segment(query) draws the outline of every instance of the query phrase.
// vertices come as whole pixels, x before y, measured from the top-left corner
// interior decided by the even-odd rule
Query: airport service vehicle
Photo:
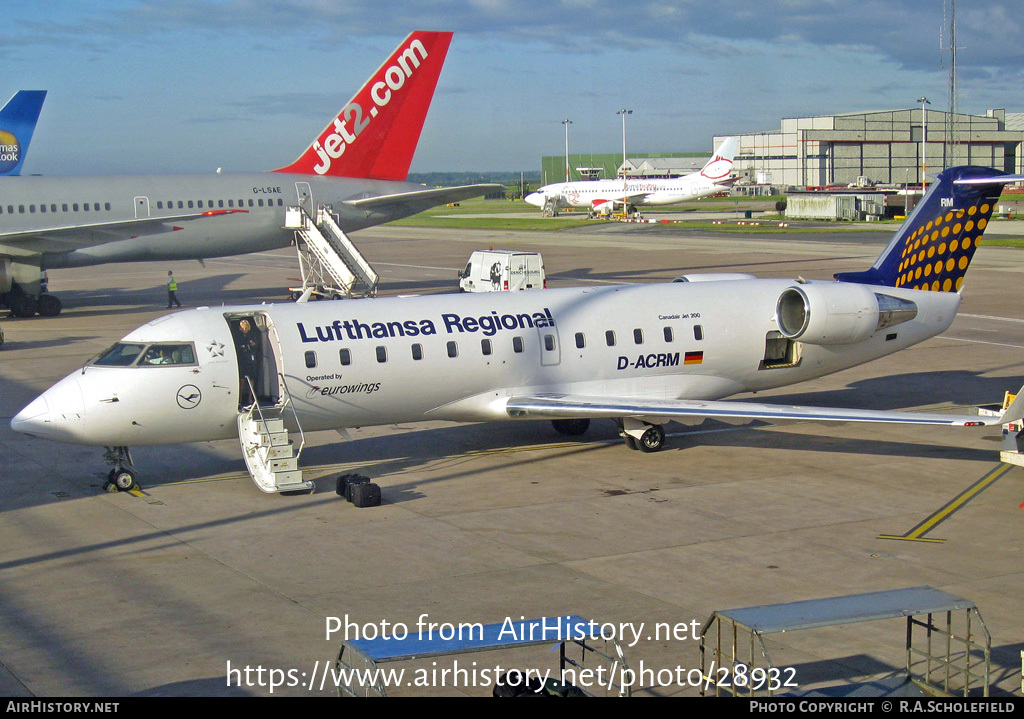
[[[460,282],[459,287],[461,292],[483,292],[508,291],[546,288],[546,279],[542,256],[535,252],[521,252],[505,250],[480,250],[472,253],[465,270],[459,273]]]
[[[272,455],[289,444],[283,429],[324,430],[425,420],[476,421],[546,419],[563,434],[582,435],[592,419],[613,419],[629,447],[649,452],[663,448],[667,421],[699,422],[707,418],[729,420],[887,422],[948,426],[1001,424],[1024,417],[1024,390],[1000,417],[800,406],[728,400],[731,395],[793,385],[889,355],[942,333],[952,324],[961,301],[959,290],[1003,184],[1024,178],[970,165],[944,171],[869,270],[835,275],[835,281],[733,278],[651,284],[384,298],[351,301],[203,308],[170,314],[134,330],[95,360],[45,391],[11,420],[12,430],[57,441],[106,447],[112,484],[123,489],[136,483],[129,447],[239,437],[248,468],[264,492],[313,486],[297,480],[290,466],[274,470]],[[262,470],[251,455],[261,453],[271,466]]]
[[[25,159],[47,91],[20,90],[0,110],[0,176],[10,176],[19,175]]]
[[[431,189],[405,180],[453,33],[416,31],[410,34],[294,163],[271,172],[81,177],[0,177],[0,299],[16,316],[57,315],[62,304],[55,295],[39,291],[40,269],[77,267],[115,262],[201,259],[285,248],[295,239],[295,231],[285,226],[287,209],[300,206],[309,218],[317,217],[320,206],[328,205],[339,232],[346,233],[411,215],[433,206],[484,194],[499,187],[491,184]]]
[[[731,137],[723,141],[717,150],[700,171],[677,178],[665,179],[636,179],[624,178],[548,184],[525,196],[525,201],[541,208],[548,215],[561,209],[588,208],[592,214],[609,214],[613,212],[632,212],[636,206],[672,205],[705,197],[725,190],[735,180],[732,176],[733,161],[739,147],[739,138]]]

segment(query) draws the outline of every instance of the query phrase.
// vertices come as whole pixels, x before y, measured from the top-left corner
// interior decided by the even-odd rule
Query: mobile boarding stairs
[[[294,231],[296,248],[302,280],[302,287],[289,288],[293,299],[298,299],[308,292],[308,296],[333,299],[359,297],[371,297],[376,295],[379,276],[348,237],[340,228],[328,208],[320,204],[314,218],[301,206],[287,207],[286,212],[285,229]]]

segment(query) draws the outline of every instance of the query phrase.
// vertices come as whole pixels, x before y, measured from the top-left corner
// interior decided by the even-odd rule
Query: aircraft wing
[[[361,209],[374,208],[392,205],[404,205],[428,202],[427,206],[431,206],[464,200],[504,189],[504,185],[487,183],[443,188],[435,188],[383,195],[344,201],[344,204]]]
[[[707,418],[723,420],[758,419],[767,421],[870,422],[957,426],[976,426],[999,425],[1024,418],[1024,387],[1000,417],[975,415],[834,408],[746,402],[742,401],[671,400],[617,398],[556,394],[510,397],[505,408],[511,418],[557,419],[564,418],[614,418],[657,419],[658,423],[672,419]]]
[[[148,217],[106,222],[83,223],[75,225],[8,232],[0,232],[0,242],[5,243],[29,240],[58,240],[71,241],[92,239],[94,233],[112,232],[130,229],[141,234],[154,234],[173,230],[165,224],[201,218],[249,212],[243,209],[223,209],[221,210],[211,210],[170,216]]]

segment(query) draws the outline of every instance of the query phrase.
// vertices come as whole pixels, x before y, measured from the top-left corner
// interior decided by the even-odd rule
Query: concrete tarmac
[[[572,614],[636,629],[641,638],[623,649],[630,666],[655,670],[635,686],[637,695],[696,695],[690,683],[666,680],[699,668],[698,642],[686,631],[655,637],[655,625],[700,626],[714,610],[926,585],[975,601],[992,635],[992,694],[1016,694],[1020,690],[1021,609],[1024,470],[1015,467],[929,531],[925,541],[879,539],[907,534],[998,465],[999,430],[769,423],[670,425],[667,450],[649,455],[627,450],[609,422],[596,422],[580,441],[567,441],[545,422],[458,425],[440,422],[352,429],[350,443],[331,431],[308,435],[302,463],[318,492],[299,496],[263,495],[246,475],[237,443],[228,441],[134,449],[144,492],[105,494],[102,451],[15,435],[8,420],[37,394],[140,324],[166,314],[166,271],[173,268],[184,307],[283,300],[298,275],[293,253],[282,251],[196,263],[115,265],[50,272],[50,286],[66,303],[59,318],[3,319],[7,341],[0,353],[0,617],[0,696],[331,695],[334,689],[321,673],[337,654],[341,633],[324,636],[329,616],[375,632],[385,623],[452,625]],[[471,250],[490,247],[542,251],[551,286],[666,281],[685,272],[747,271],[760,276],[821,278],[871,265],[888,236],[794,234],[739,237],[676,231],[671,226],[608,225],[555,233],[443,230],[384,226],[353,235],[381,277],[382,295],[452,292]],[[947,333],[889,358],[768,395],[803,404],[952,410],[1000,400],[1024,381],[1024,257],[1021,250],[981,247],[968,274],[961,313]],[[776,666],[794,668],[799,694],[820,688],[839,694],[895,683],[904,665],[905,624],[899,619],[777,635],[768,642]],[[552,668],[557,654],[538,648],[458,656],[459,667],[479,673],[442,675],[452,658],[413,662],[429,686],[391,686],[391,695],[488,695],[487,667]],[[359,510],[334,494],[334,477],[353,470],[369,475],[383,488],[383,506]]]

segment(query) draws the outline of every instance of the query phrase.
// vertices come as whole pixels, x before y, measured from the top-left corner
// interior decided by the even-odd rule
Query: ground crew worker
[[[181,302],[177,299],[176,294],[178,287],[173,275],[172,271],[168,271],[168,279],[167,283],[168,293],[168,303],[167,307],[171,308],[173,304],[178,306],[176,307],[181,307]]]

